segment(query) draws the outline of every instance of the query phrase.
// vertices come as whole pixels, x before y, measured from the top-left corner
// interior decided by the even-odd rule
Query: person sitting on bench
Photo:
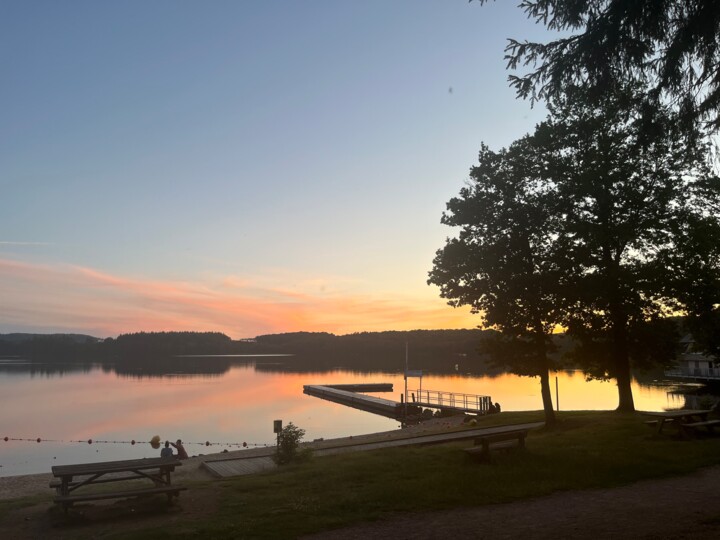
[[[164,447],[161,451],[160,456],[162,458],[172,458],[173,456],[173,451],[171,447],[170,449],[170,445],[169,441],[166,441]]]

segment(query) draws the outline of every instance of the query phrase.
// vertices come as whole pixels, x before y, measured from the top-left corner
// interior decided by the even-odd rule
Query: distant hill
[[[220,332],[137,332],[104,339],[80,334],[40,334],[22,333],[0,334],[0,356],[18,356],[31,360],[47,362],[74,362],[111,363],[122,370],[165,368],[179,364],[183,357],[192,357],[203,364],[218,363],[223,355],[289,354],[281,363],[267,363],[265,369],[278,369],[296,371],[323,371],[337,368],[396,372],[405,368],[407,343],[408,368],[438,372],[481,373],[501,373],[504,366],[491,363],[487,356],[479,352],[481,342],[494,332],[475,329],[368,332],[340,335],[323,332],[296,332],[258,336],[254,339],[233,340]],[[571,346],[563,335],[555,338],[561,353]]]
[[[78,343],[96,343],[102,341],[102,338],[98,338],[93,336],[81,334],[65,334],[61,333],[49,334],[27,333],[10,333],[6,334],[0,334],[0,341],[4,341],[14,343],[24,342],[39,338],[60,338],[69,340]]]
[[[414,368],[456,369],[458,364],[477,369],[483,364],[477,351],[484,332],[479,330],[417,330],[409,331],[365,332],[338,336],[330,333],[299,332],[258,336],[251,340],[232,340],[226,335],[216,332],[139,332],[103,339],[81,334],[34,334],[26,333],[0,334],[0,355],[19,356],[32,360],[108,362],[149,366],[182,356],[254,355],[279,353],[293,355],[286,362],[301,370],[300,365],[322,369],[340,366],[361,369],[403,369],[405,362],[405,344],[408,343],[410,364]]]

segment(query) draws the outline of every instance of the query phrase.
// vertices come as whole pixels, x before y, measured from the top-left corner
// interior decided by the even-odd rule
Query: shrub
[[[306,431],[302,429],[290,422],[278,435],[278,442],[275,456],[274,457],[275,462],[279,464],[285,464],[307,458],[309,455],[309,450],[299,452],[298,449],[300,443]]]

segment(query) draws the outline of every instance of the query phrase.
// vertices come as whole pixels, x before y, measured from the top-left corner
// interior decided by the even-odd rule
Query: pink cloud
[[[82,332],[103,336],[136,331],[189,330],[223,332],[235,338],[290,331],[326,331],[340,334],[363,331],[473,327],[478,322],[465,310],[455,310],[431,294],[422,298],[396,295],[366,295],[327,291],[313,292],[261,285],[250,278],[224,277],[211,282],[163,281],[109,274],[95,269],[68,265],[42,265],[0,258],[0,331],[27,329]]]

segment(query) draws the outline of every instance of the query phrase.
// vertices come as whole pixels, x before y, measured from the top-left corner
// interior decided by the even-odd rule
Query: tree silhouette
[[[550,118],[538,127],[535,138],[549,164],[547,180],[556,183],[564,237],[571,239],[564,256],[569,295],[567,328],[594,356],[596,370],[617,379],[620,410],[634,410],[629,359],[646,360],[650,350],[662,360],[672,355],[667,338],[667,326],[662,319],[671,313],[673,296],[666,293],[674,278],[673,274],[658,271],[658,265],[668,251],[685,260],[697,255],[678,248],[686,239],[679,233],[694,216],[716,219],[706,213],[718,198],[717,184],[708,166],[707,148],[679,126],[678,115],[665,106],[643,110],[643,97],[635,84],[598,96],[591,88],[570,87],[550,105]]]
[[[555,252],[557,224],[553,224],[553,186],[540,182],[542,160],[531,137],[527,136],[497,153],[483,145],[479,154],[479,165],[471,169],[471,184],[461,190],[460,196],[449,201],[441,222],[447,225],[461,227],[458,238],[448,239],[446,246],[437,252],[428,282],[439,286],[441,294],[452,306],[469,305],[474,313],[480,313],[483,327],[498,329],[501,333],[497,338],[484,340],[483,349],[507,365],[516,373],[540,377],[543,405],[547,424],[551,426],[555,420],[549,385],[549,370],[551,363],[547,356],[552,347],[551,334],[562,319],[558,307],[558,269]]]
[[[710,212],[720,197],[717,179],[708,168],[707,149],[680,127],[677,114],[664,107],[642,109],[643,97],[633,84],[599,96],[592,88],[570,87],[549,106],[550,115],[534,132],[496,155],[482,147],[479,166],[470,173],[474,183],[449,203],[443,222],[463,228],[437,255],[430,280],[453,305],[467,304],[482,315],[483,326],[494,326],[515,340],[534,341],[536,375],[544,371],[540,335],[546,339],[556,324],[562,323],[579,344],[577,358],[585,362],[590,375],[617,379],[620,411],[635,410],[631,387],[631,359],[641,363],[652,357],[662,361],[672,356],[673,333],[666,317],[676,305],[687,304],[686,292],[664,262],[673,260],[677,268],[700,255],[687,244],[687,223],[700,220],[717,224],[717,215]]]
[[[720,2],[713,0],[523,0],[518,4],[530,18],[552,30],[560,32],[563,37],[544,43],[510,40],[506,50],[509,69],[516,69],[520,66],[532,66],[532,70],[523,75],[509,77],[519,96],[533,99],[553,99],[570,86],[585,84],[602,90],[618,80],[640,81],[648,87],[647,100],[656,102],[665,96],[680,106],[687,120],[706,116],[714,129],[720,127]]]

